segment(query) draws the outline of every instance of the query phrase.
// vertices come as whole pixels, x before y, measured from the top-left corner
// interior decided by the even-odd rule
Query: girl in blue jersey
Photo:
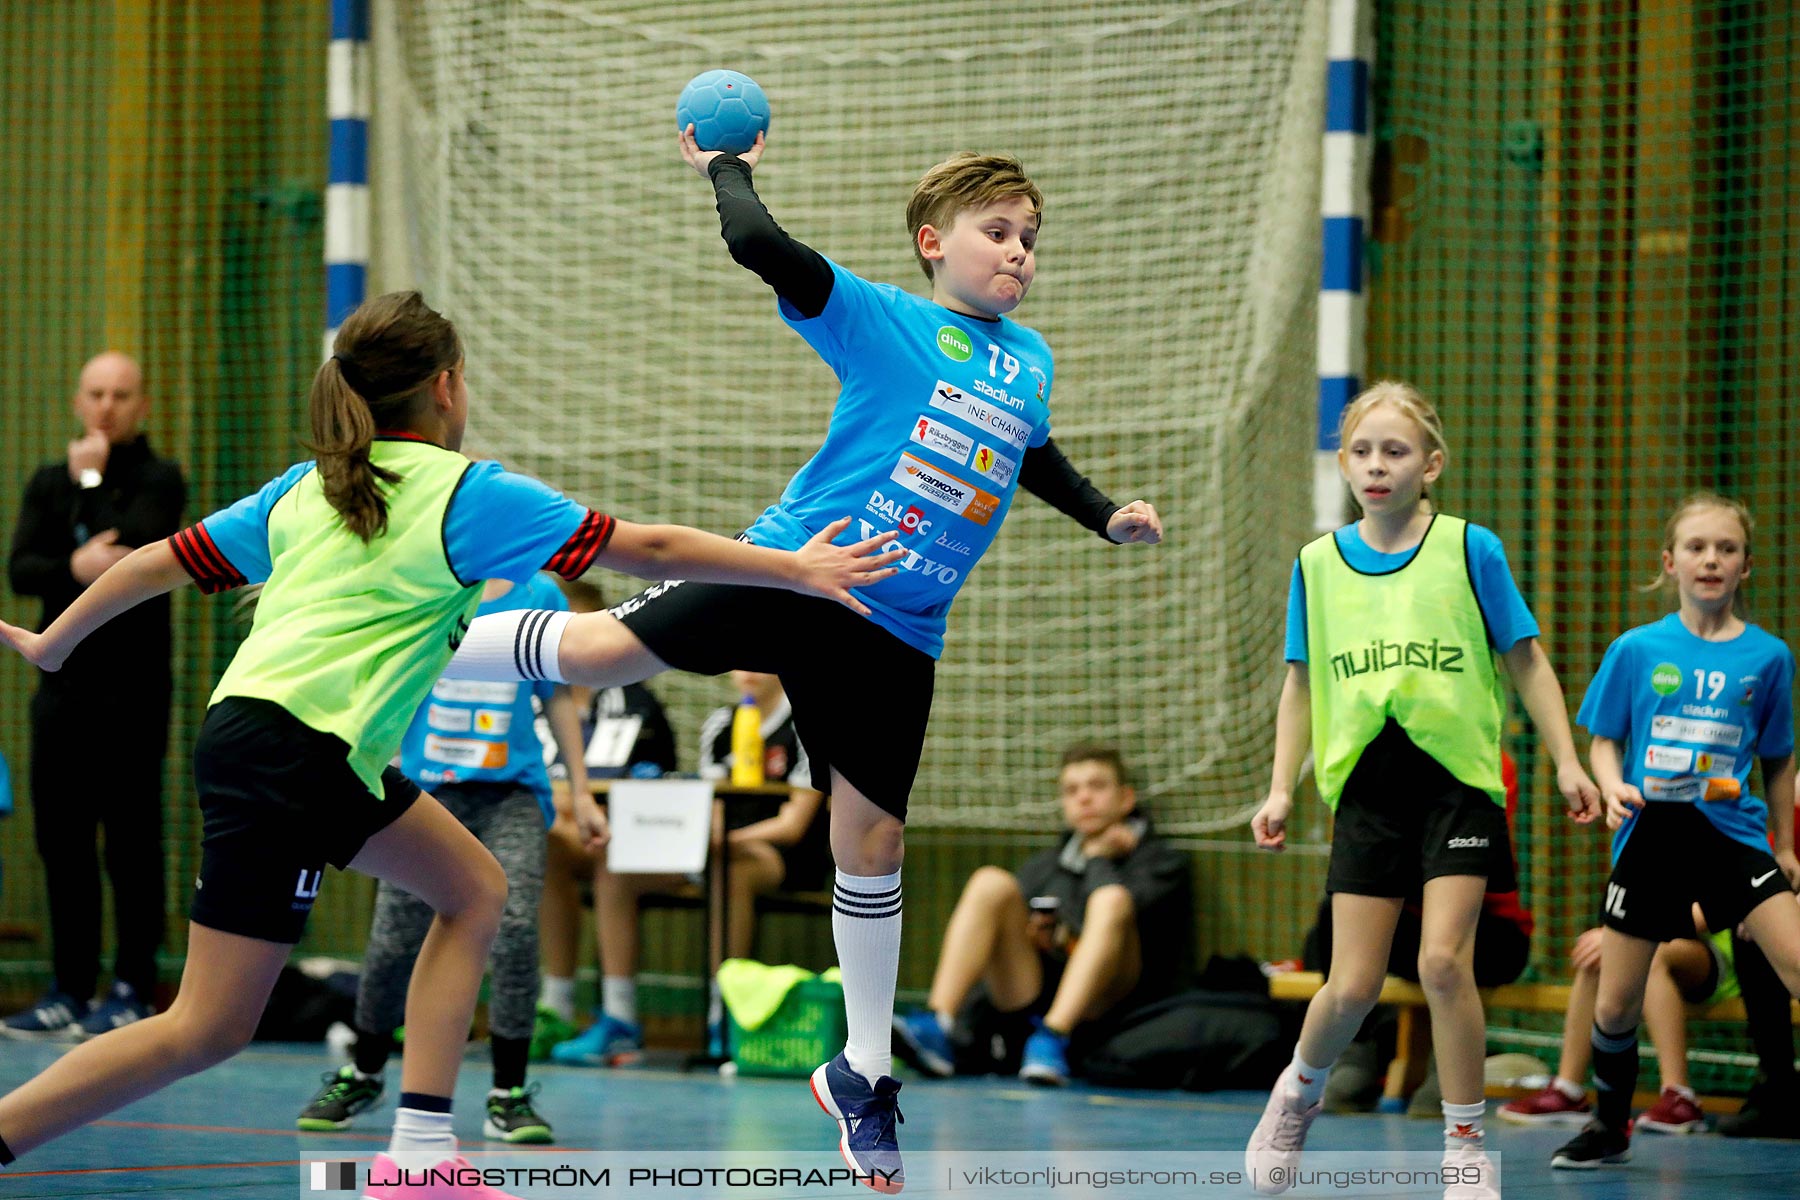
[[[1555,1167],[1588,1168],[1628,1160],[1630,1153],[1629,1109],[1638,1074],[1637,1034],[1650,964],[1659,943],[1688,934],[1691,902],[1697,900],[1711,929],[1744,927],[1794,996],[1800,996],[1800,911],[1787,895],[1800,884],[1792,820],[1795,790],[1792,690],[1794,657],[1782,640],[1741,618],[1734,604],[1739,587],[1751,575],[1753,520],[1743,505],[1704,491],[1685,499],[1666,524],[1659,584],[1675,588],[1680,607],[1659,621],[1630,630],[1611,643],[1585,696],[1577,719],[1592,733],[1590,759],[1614,832],[1613,867],[1602,906],[1601,964],[1592,1037],[1598,1103],[1595,1117],[1551,1158]],[[1767,803],[1750,792],[1751,767],[1760,758]]]
[[[1409,385],[1382,381],[1358,396],[1341,418],[1339,463],[1364,516],[1302,548],[1290,588],[1285,679],[1279,704],[1270,794],[1251,822],[1258,847],[1282,850],[1296,780],[1310,744],[1320,796],[1337,813],[1327,885],[1332,905],[1332,973],[1310,1004],[1293,1061],[1278,1080],[1246,1150],[1246,1164],[1256,1191],[1286,1192],[1332,1066],[1379,998],[1398,916],[1406,899],[1422,895],[1418,977],[1428,997],[1445,1121],[1446,1164],[1461,1177],[1446,1195],[1468,1200],[1499,1197],[1482,1132],[1484,1018],[1473,972],[1474,934],[1485,894],[1514,888],[1514,869],[1505,817],[1500,742],[1504,703],[1497,677],[1502,661],[1557,767],[1557,784],[1577,820],[1592,821],[1599,797],[1576,757],[1561,688],[1537,639],[1538,627],[1511,577],[1500,542],[1489,530],[1437,512],[1426,495],[1446,463],[1442,426],[1433,408]]]
[[[454,650],[488,578],[523,582],[543,566],[572,578],[596,562],[654,579],[671,575],[788,588],[854,605],[847,588],[888,576],[876,537],[846,548],[829,544],[848,520],[836,522],[796,554],[752,546],[677,526],[634,526],[586,509],[535,481],[459,455],[468,409],[460,341],[452,325],[411,292],[374,298],[346,319],[311,391],[314,461],[297,465],[261,490],[171,538],[141,547],[109,570],[41,634],[0,623],[0,637],[40,668],[54,672],[88,633],[136,604],[193,580],[207,591],[263,581],[255,622],[215,691],[194,755],[205,834],[180,993],[167,1011],[86,1042],[0,1100],[0,1162],[234,1054],[249,1041],[280,969],[300,935],[328,862],[378,877],[424,899],[437,913],[411,975],[400,1102],[389,1152],[371,1167],[367,1197],[502,1198],[503,1192],[408,1174],[456,1159],[449,1104],[485,961],[504,907],[508,884],[493,856],[441,805],[389,766],[409,720]],[[604,819],[588,797],[576,797],[577,818],[591,840],[604,837]]]
[[[1114,504],[1074,470],[1050,436],[1049,401],[1055,366],[1044,338],[1009,318],[1032,284],[1043,196],[1015,158],[960,154],[932,168],[916,187],[906,212],[915,256],[931,285],[930,299],[863,279],[785,234],[758,199],[750,176],[763,151],[763,139],[741,156],[702,152],[686,130],[678,138],[685,161],[711,180],[729,252],[776,291],[779,315],[832,367],[841,385],[824,443],[743,536],[759,545],[796,546],[815,536],[837,512],[855,512],[862,535],[896,529],[905,552],[898,575],[865,591],[866,620],[755,589],[687,584],[656,587],[604,613],[562,618],[504,616],[477,623],[452,670],[487,678],[550,676],[593,687],[633,682],[670,667],[708,675],[739,668],[780,675],[819,790],[830,796],[835,881],[834,934],[845,990],[848,1037],[845,1051],[814,1073],[813,1094],[839,1125],[841,1153],[857,1170],[877,1175],[881,1190],[899,1190],[897,1082],[888,1074],[902,907],[900,871],[907,800],[919,763],[948,612],[959,589],[997,533],[1020,486],[1113,543],[1155,543],[1161,536],[1160,518],[1148,503]]]

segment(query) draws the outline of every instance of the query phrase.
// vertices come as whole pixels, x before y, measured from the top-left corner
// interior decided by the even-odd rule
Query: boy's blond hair
[[[1042,193],[1026,174],[1020,160],[1010,155],[982,155],[964,150],[929,169],[916,186],[907,208],[906,216],[915,254],[928,279],[934,279],[932,265],[919,250],[918,231],[928,224],[941,231],[947,230],[961,212],[1015,197],[1027,197],[1041,226],[1043,207]]]

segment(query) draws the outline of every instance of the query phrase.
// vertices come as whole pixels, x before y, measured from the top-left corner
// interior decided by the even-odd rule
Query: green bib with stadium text
[[[1299,557],[1306,602],[1308,670],[1316,782],[1321,796],[1333,810],[1361,754],[1391,717],[1417,746],[1462,782],[1504,804],[1500,744],[1504,707],[1495,658],[1473,586],[1467,554],[1465,520],[1436,515],[1416,553],[1404,566],[1382,574],[1365,574],[1347,564],[1332,533],[1305,545]]]
[[[398,483],[383,485],[388,515],[387,531],[366,543],[350,531],[326,499],[318,471],[307,472],[272,508],[267,521],[272,572],[258,602],[252,630],[224,673],[209,703],[234,695],[273,701],[309,727],[338,736],[349,746],[348,763],[375,796],[382,796],[381,773],[397,752],[413,714],[447,664],[480,601],[480,581],[464,582],[455,576],[448,559],[443,530],[449,505],[470,460],[436,445],[407,440],[377,440],[371,448],[371,461],[402,476]]]

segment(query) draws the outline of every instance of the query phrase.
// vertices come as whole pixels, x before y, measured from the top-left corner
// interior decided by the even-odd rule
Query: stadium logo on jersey
[[[1706,720],[1693,720],[1663,715],[1652,715],[1651,732],[1653,737],[1664,740],[1677,741],[1735,749],[1741,745],[1744,733],[1741,726]]]
[[[1417,668],[1444,673],[1463,673],[1464,668],[1460,665],[1466,650],[1461,646],[1445,644],[1435,638],[1428,642],[1394,642],[1372,641],[1366,646],[1332,655],[1330,659],[1334,680],[1342,680],[1373,672],[1383,672],[1404,667]]]
[[[910,440],[954,460],[959,464],[966,464],[974,447],[973,441],[965,435],[940,422],[922,415],[917,418],[910,434]]]
[[[992,447],[985,444],[978,444],[974,452],[973,467],[979,473],[1003,487],[1010,483],[1017,468],[1017,461],[999,453]]]
[[[999,498],[937,468],[909,453],[903,453],[889,478],[931,502],[984,526],[993,518],[1000,504]]]
[[[973,548],[971,544],[951,537],[947,531],[939,535],[933,545],[964,557],[972,556]]]
[[[1654,743],[1646,747],[1645,758],[1646,769],[1685,773],[1695,769],[1695,753],[1688,748],[1659,745]],[[1710,760],[1711,755],[1703,755],[1699,756]]]
[[[1682,678],[1680,668],[1673,663],[1663,662],[1654,667],[1651,676],[1651,687],[1657,694],[1665,696],[1671,695],[1678,691],[1681,685]]]
[[[1487,837],[1467,836],[1450,837],[1447,842],[1447,849],[1473,849],[1488,848],[1491,842]]]
[[[929,402],[931,406],[1000,436],[1016,449],[1023,449],[1028,442],[1032,428],[1031,424],[971,396],[965,391],[939,379]]]
[[[909,505],[904,509],[900,508],[903,501],[886,498],[883,493],[875,491],[865,506],[866,510],[882,517],[891,525],[898,527],[902,534],[929,535],[934,524],[917,505]],[[862,522],[865,538],[876,536],[877,531],[866,522]]]
[[[950,325],[944,325],[939,328],[936,334],[936,344],[939,351],[952,360],[958,362],[966,362],[972,357],[973,347],[966,333],[960,328]]]
[[[1017,411],[1023,411],[1026,405],[1025,401],[1013,396],[1003,389],[987,383],[977,377],[970,385],[970,389]]]

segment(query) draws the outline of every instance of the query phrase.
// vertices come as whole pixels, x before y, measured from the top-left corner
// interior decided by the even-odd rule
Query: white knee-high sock
[[[516,610],[475,618],[444,674],[451,677],[493,681],[544,680],[564,683],[559,660],[559,647],[566,626],[575,614],[565,611],[541,610]]]
[[[879,876],[854,876],[836,871],[832,921],[834,938],[843,979],[848,1032],[845,1054],[850,1067],[872,1082],[891,1072],[891,1037],[900,943],[902,901],[900,872]]]

